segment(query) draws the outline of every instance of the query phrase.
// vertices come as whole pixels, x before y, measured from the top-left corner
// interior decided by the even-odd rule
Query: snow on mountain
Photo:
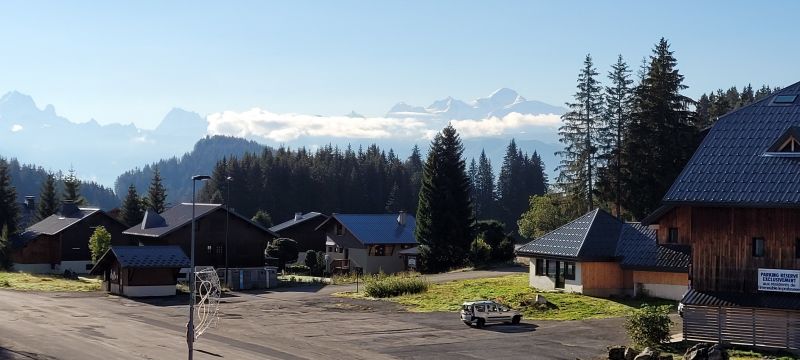
[[[513,90],[505,87],[497,90],[487,97],[477,99],[467,102],[449,97],[435,101],[427,107],[415,106],[401,102],[392,107],[385,117],[394,118],[416,117],[443,120],[484,119],[492,117],[502,117],[513,112],[535,115],[542,114],[551,114],[560,115],[564,113],[566,109],[541,102],[526,99]]]

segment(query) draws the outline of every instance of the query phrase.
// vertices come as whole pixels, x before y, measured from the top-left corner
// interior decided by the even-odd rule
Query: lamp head
[[[206,175],[195,175],[190,178],[194,181],[201,180],[207,180],[211,178],[210,176]]]

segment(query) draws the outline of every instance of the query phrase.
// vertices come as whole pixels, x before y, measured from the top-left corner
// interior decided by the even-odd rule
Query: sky
[[[369,1],[186,1],[86,2],[10,0],[0,4],[0,93],[15,90],[31,95],[40,107],[52,103],[59,114],[79,123],[93,118],[102,124],[132,122],[141,127],[153,129],[173,106],[205,114],[261,108],[271,112],[337,116],[354,111],[369,116],[381,116],[398,101],[422,106],[448,96],[468,100],[487,95],[501,87],[513,88],[525,97],[561,106],[574,92],[577,73],[586,54],[591,53],[600,72],[605,74],[619,53],[635,68],[662,36],[670,40],[691,97],[722,87],[768,84],[781,86],[800,81],[800,68],[793,64],[800,56],[796,20],[800,2],[772,1],[757,4],[743,1]]]

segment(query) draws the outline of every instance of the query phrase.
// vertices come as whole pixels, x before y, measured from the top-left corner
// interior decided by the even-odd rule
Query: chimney
[[[28,211],[33,211],[35,208],[35,196],[25,196],[25,206]]]
[[[303,216],[302,212],[296,212],[294,216],[294,221],[298,221],[302,219],[303,217]]]
[[[400,226],[405,226],[406,224],[406,212],[401,210],[397,218],[397,221]]]

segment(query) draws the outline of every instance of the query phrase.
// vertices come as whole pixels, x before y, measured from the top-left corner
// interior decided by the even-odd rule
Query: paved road
[[[481,330],[467,327],[460,323],[455,313],[407,313],[394,303],[335,298],[321,292],[282,292],[241,294],[223,299],[219,325],[202,336],[196,344],[196,359],[439,359],[559,359],[592,358],[601,354],[606,345],[625,342],[621,319],[565,322],[545,321],[524,322],[521,326],[495,325]],[[0,359],[180,359],[186,357],[185,334],[186,305],[178,305],[183,299],[139,301],[97,294],[40,294],[0,291]]]

